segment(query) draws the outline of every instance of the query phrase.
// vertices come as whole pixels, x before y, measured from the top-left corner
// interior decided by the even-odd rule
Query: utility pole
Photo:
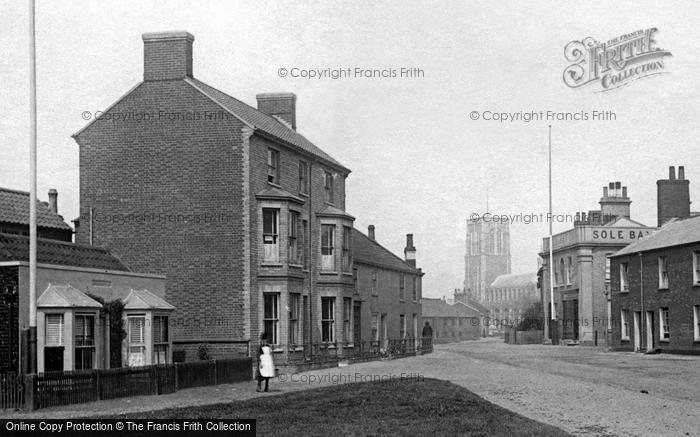
[[[28,361],[28,373],[36,373],[37,367],[37,329],[36,296],[37,256],[37,231],[36,214],[37,192],[37,118],[36,95],[36,48],[35,25],[35,0],[29,0],[29,45],[30,69],[29,73],[30,83],[30,191],[29,232],[30,236],[29,265],[29,318],[28,351],[27,357]]]
[[[549,323],[550,323],[550,334],[554,332],[551,339],[553,344],[556,344],[554,336],[556,336],[558,341],[558,335],[556,323],[556,315],[554,301],[554,286],[553,282],[554,276],[553,251],[553,229],[552,216],[553,212],[552,203],[552,160],[551,125],[549,125],[548,157],[549,163],[549,234],[549,277],[550,299],[550,307],[551,315]]]

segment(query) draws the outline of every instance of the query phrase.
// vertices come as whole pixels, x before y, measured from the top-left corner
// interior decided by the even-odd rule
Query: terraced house
[[[132,269],[167,275],[167,298],[175,307],[171,330],[178,359],[194,359],[203,344],[212,356],[247,354],[264,331],[279,352],[295,351],[310,342],[332,344],[353,338],[352,332],[365,332],[366,301],[358,298],[353,258],[353,217],[345,209],[345,180],[351,171],[297,132],[296,95],[289,93],[257,94],[257,109],[193,77],[193,35],[181,31],[144,34],[144,79],[103,114],[73,136],[80,147],[80,217],[76,222],[77,242],[107,247]]]

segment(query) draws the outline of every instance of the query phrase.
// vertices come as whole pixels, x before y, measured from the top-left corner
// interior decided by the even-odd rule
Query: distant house
[[[421,325],[429,322],[433,330],[433,341],[436,343],[442,343],[457,342],[465,340],[472,340],[480,338],[482,335],[483,314],[477,309],[460,302],[450,305],[444,299],[427,298],[423,298],[422,305],[422,318]]]
[[[53,209],[42,210],[39,231],[41,237],[55,238],[37,238],[37,368],[39,372],[57,370],[77,370],[147,364],[171,361],[171,343],[168,333],[168,317],[174,308],[163,300],[165,293],[165,277],[131,272],[125,265],[106,250],[98,247],[76,245],[70,242],[71,229]],[[27,371],[26,351],[28,346],[26,334],[29,324],[29,240],[19,225],[26,222],[29,214],[28,201],[16,208],[17,201],[27,196],[10,191],[10,195],[0,195],[0,210],[6,223],[12,223],[18,226],[2,228],[13,233],[0,233],[0,361],[0,371]],[[109,318],[104,311],[107,304],[117,300],[124,306],[118,326],[110,326]],[[122,328],[126,329],[126,338],[111,339]]]
[[[29,214],[30,196],[29,192],[0,188],[0,233],[29,236]],[[72,242],[73,229],[66,224],[58,213],[57,201],[58,193],[54,188],[48,192],[49,202],[37,202],[36,206],[37,216],[37,237],[42,238]]]

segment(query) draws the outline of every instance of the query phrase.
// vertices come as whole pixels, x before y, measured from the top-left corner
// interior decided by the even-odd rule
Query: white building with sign
[[[542,279],[543,300],[545,319],[545,336],[551,339],[552,334],[556,335],[555,341],[573,342],[588,345],[608,345],[608,338],[615,320],[610,318],[610,256],[626,246],[653,233],[657,228],[647,226],[630,219],[630,207],[631,201],[627,195],[627,187],[622,187],[619,181],[604,187],[600,205],[601,209],[578,214],[573,229],[553,235],[553,261],[554,307],[558,328],[550,331],[551,310],[550,295],[549,237],[544,238],[541,255],[544,261]]]

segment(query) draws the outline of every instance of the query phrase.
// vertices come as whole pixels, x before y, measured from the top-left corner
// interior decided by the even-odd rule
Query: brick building
[[[600,209],[577,214],[573,229],[553,235],[554,287],[554,303],[556,316],[559,325],[557,338],[565,341],[590,345],[607,343],[611,327],[610,314],[610,256],[624,247],[651,234],[655,229],[630,219],[630,199],[627,195],[627,187],[622,187],[620,181],[603,188],[603,196],[599,201]],[[545,237],[540,255],[543,260],[542,276],[543,309],[545,316],[545,336],[551,338],[549,327],[551,317],[550,292],[549,238]]]
[[[366,332],[367,301],[358,300],[353,267],[353,217],[345,211],[345,180],[351,171],[297,132],[296,95],[289,93],[258,94],[256,109],[194,78],[192,48],[194,37],[187,32],[144,33],[144,79],[74,137],[80,148],[80,216],[76,224],[77,242],[104,246],[135,270],[168,275],[167,300],[174,305],[174,347],[193,360],[200,345],[207,344],[213,357],[249,353],[250,342],[256,343],[261,333],[266,332],[279,351],[308,343],[332,343],[348,337],[343,327],[357,307],[361,308],[360,332]]]
[[[358,325],[363,333],[355,332],[357,342],[363,340],[378,341],[386,347],[386,341],[390,339],[419,339],[421,334],[422,271],[416,267],[416,249],[413,244],[413,235],[408,234],[403,260],[378,243],[375,237],[375,227],[370,225],[367,236],[354,228],[353,233],[353,257],[356,275],[358,296],[353,303]]]
[[[452,304],[447,303],[444,299],[424,298],[422,304],[422,316],[421,327],[428,321],[433,329],[433,343],[446,343],[477,339],[482,336],[482,314],[478,310],[460,302]]]
[[[671,167],[669,179],[657,181],[657,196],[659,230],[655,234],[628,246],[612,256],[612,312],[613,318],[612,347],[617,350],[636,351],[652,351],[658,349],[665,352],[700,354],[700,216],[690,212],[689,183],[684,174],[684,169],[680,166],[678,179],[675,178],[675,169]]]
[[[457,301],[467,302],[471,299],[483,304],[486,297],[486,289],[498,276],[511,273],[511,262],[509,228],[509,223],[505,221],[479,219],[467,221],[465,268],[464,295],[454,294]]]

